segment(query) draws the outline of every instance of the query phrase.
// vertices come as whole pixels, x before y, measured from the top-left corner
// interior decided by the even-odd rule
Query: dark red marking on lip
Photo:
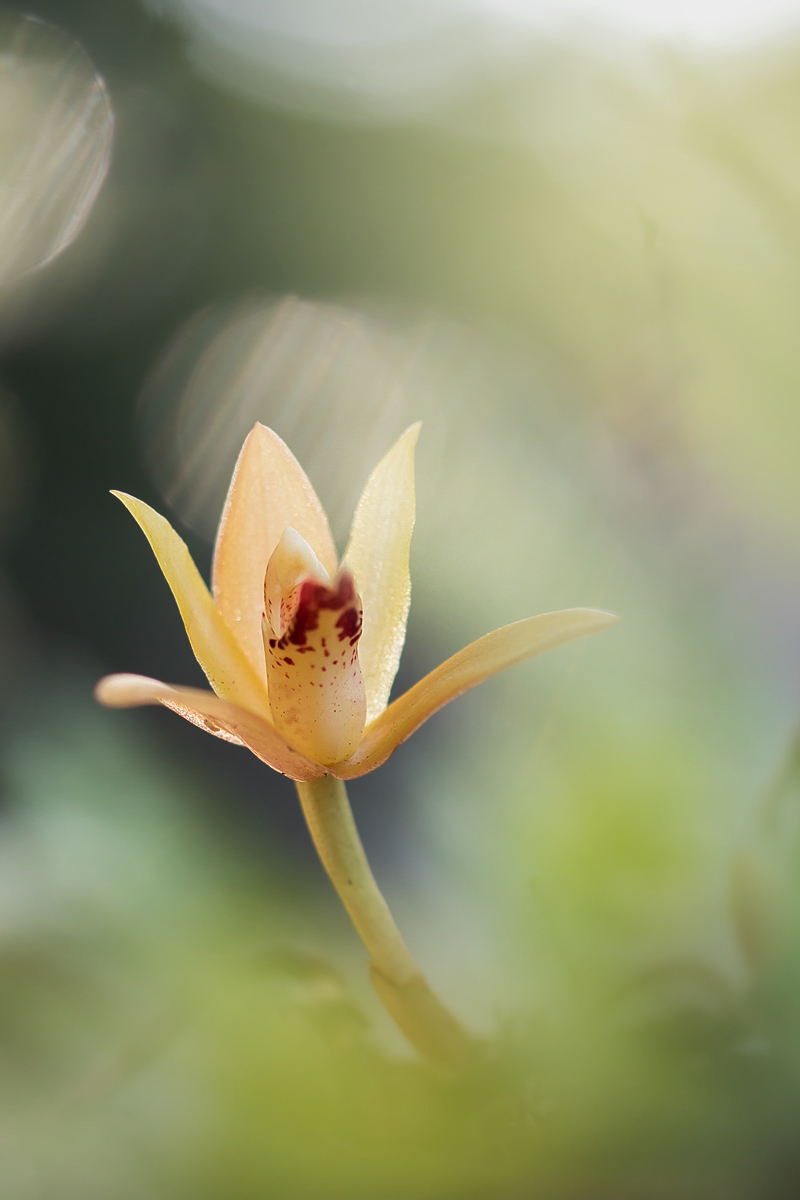
[[[291,625],[278,643],[279,649],[286,649],[290,643],[302,652],[317,649],[308,645],[308,634],[318,628],[320,611],[326,609],[335,611],[340,609],[344,610],[336,623],[340,641],[345,638],[357,640],[361,631],[361,615],[356,603],[356,594],[352,576],[344,572],[339,578],[335,588],[308,580],[301,585],[297,606]],[[274,648],[271,640],[269,645]]]
[[[276,647],[277,643],[277,639],[273,638],[269,638],[269,646],[272,650]]]
[[[290,657],[284,657],[283,662],[288,665],[293,666],[295,665],[294,660]]]
[[[341,614],[336,623],[336,628],[340,631],[338,635],[338,641],[349,639],[351,646],[357,641],[361,633],[361,615],[356,607],[349,607]]]

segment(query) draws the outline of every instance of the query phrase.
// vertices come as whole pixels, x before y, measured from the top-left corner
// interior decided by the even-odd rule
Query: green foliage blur
[[[0,1197],[4,1200],[490,1200],[540,1196],[576,1200],[790,1200],[800,1178],[800,933],[798,883],[800,660],[800,44],[790,39],[719,55],[578,39],[542,40],[464,72],[458,84],[394,110],[304,85],[216,65],[176,6],[43,0],[34,13],[79,43],[105,81],[116,121],[110,169],[83,230],[50,264],[3,287],[0,422],[0,750]],[[586,604],[619,612],[619,626],[500,676],[445,709],[351,793],[369,855],[406,939],[439,994],[484,1041],[482,1056],[464,1075],[447,1075],[415,1059],[370,992],[363,953],[309,847],[291,787],[253,759],[162,712],[104,712],[90,699],[94,680],[113,669],[200,684],[176,611],[142,537],[107,488],[130,490],[170,515],[207,571],[210,530],[168,499],[186,447],[158,361],[182,329],[183,379],[208,347],[196,331],[221,326],[242,302],[273,305],[297,295],[301,320],[349,322],[387,365],[347,367],[345,400],[326,377],[291,410],[274,397],[274,425],[293,422],[340,538],[365,475],[401,423],[422,416],[411,616],[398,689],[489,629],[540,611]]]

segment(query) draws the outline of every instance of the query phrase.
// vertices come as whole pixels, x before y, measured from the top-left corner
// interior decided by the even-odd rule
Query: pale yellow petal
[[[406,431],[378,464],[368,479],[355,513],[349,543],[344,560],[353,572],[364,610],[362,636],[359,655],[367,697],[367,720],[372,721],[385,709],[404,643],[410,596],[409,551],[415,518],[414,449],[421,428],[418,422]]]
[[[320,777],[326,773],[324,768],[293,750],[272,725],[254,713],[212,693],[197,689],[171,686],[156,680],[140,676],[123,674],[107,677],[99,682],[95,690],[96,699],[108,707],[123,708],[162,704],[204,730],[224,739],[244,746],[269,766],[292,779],[306,782]]]
[[[498,629],[472,643],[447,660],[394,702],[366,729],[359,748],[349,761],[336,766],[331,772],[341,778],[354,778],[374,769],[386,760],[396,747],[408,737],[437,710],[460,694],[510,666],[568,641],[608,627],[618,620],[617,616],[597,610],[579,608],[538,615]]]
[[[285,443],[268,427],[256,424],[244,443],[231,482],[217,535],[212,573],[212,588],[219,611],[260,678],[266,677],[261,634],[264,580],[267,564],[286,526],[292,526],[306,540],[331,576],[337,571],[337,555],[326,516],[307,476]]]
[[[217,694],[268,717],[269,709],[265,686],[253,670],[222,618],[185,544],[166,519],[135,497],[115,491],[114,495],[126,506],[145,534],[176,600],[194,654]]]

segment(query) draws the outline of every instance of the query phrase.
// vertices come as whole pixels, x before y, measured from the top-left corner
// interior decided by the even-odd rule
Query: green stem
[[[317,781],[296,784],[309,830],[322,863],[371,958],[370,972],[373,985],[384,1006],[400,1029],[420,1053],[436,1062],[453,1065],[464,1062],[474,1048],[474,1041],[433,992],[418,969],[395,923],[368,864],[353,818],[344,784],[328,774]]]

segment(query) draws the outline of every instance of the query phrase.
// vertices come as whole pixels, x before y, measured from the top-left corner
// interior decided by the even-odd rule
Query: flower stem
[[[464,1062],[474,1049],[475,1042],[433,992],[417,967],[397,927],[370,869],[355,824],[343,782],[328,775],[315,781],[296,785],[309,830],[322,863],[371,958],[370,971],[372,982],[380,1000],[399,1028],[420,1053],[431,1060],[451,1066]]]

